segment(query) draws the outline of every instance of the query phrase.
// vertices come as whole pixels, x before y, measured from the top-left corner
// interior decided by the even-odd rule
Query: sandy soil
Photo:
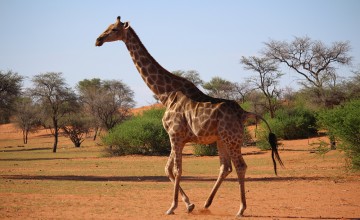
[[[164,215],[171,202],[172,186],[165,177],[155,177],[147,176],[144,180],[118,177],[114,178],[107,176],[96,179],[70,176],[63,181],[78,181],[78,186],[75,190],[79,190],[87,184],[105,184],[116,189],[111,194],[101,193],[93,193],[85,194],[69,192],[64,194],[38,193],[26,193],[26,184],[41,184],[41,181],[49,181],[49,179],[16,178],[8,173],[0,177],[9,187],[8,191],[0,193],[0,218],[5,219],[233,219],[239,208],[239,192],[234,171],[222,185],[209,210],[204,210],[202,206],[206,199],[216,178],[216,173],[212,176],[186,176],[186,170],[184,174],[183,186],[196,208],[191,214],[186,213],[184,205],[181,201],[175,215],[171,216]],[[326,141],[326,137],[291,141],[282,141],[280,154],[287,168],[279,170],[279,176],[270,175],[265,171],[272,170],[271,166],[265,168],[249,164],[246,187],[248,207],[245,213],[245,219],[360,219],[360,177],[359,173],[348,172],[344,166],[343,155],[337,151],[333,151],[322,157],[313,153],[311,143],[315,143],[322,139]],[[260,160],[269,160],[270,156],[269,152],[259,152],[255,147],[244,148],[245,161]],[[21,134],[11,125],[0,125],[0,139],[21,139]],[[163,163],[167,158],[157,157],[126,157],[121,160],[150,160]],[[11,184],[24,184],[24,193],[12,192]],[[46,130],[32,135],[32,137],[43,137],[49,134]],[[105,158],[81,158],[90,162],[97,162]],[[189,155],[184,157],[184,164],[195,159]],[[203,161],[214,161],[213,157],[197,158]],[[119,158],[109,158],[115,162]],[[121,190],[129,186],[131,190]]]

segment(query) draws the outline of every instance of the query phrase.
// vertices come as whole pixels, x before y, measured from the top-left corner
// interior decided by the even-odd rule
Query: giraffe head
[[[110,42],[114,41],[123,40],[125,39],[126,33],[129,27],[130,27],[129,22],[124,22],[124,23],[120,21],[120,16],[118,16],[116,22],[113,24],[109,25],[109,27],[97,38],[95,46],[101,46],[106,42]]]

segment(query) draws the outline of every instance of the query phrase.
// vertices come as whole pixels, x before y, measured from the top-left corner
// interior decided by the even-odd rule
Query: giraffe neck
[[[164,98],[171,88],[170,89],[168,85],[171,83],[169,79],[171,74],[163,68],[151,55],[147,50],[133,29],[130,27],[127,33],[126,41],[125,42],[126,46],[135,65],[142,78],[147,85],[163,104],[167,101]]]
[[[147,85],[165,106],[167,105],[168,97],[173,93],[180,91],[186,96],[194,100],[200,101],[204,101],[210,97],[201,92],[194,84],[184,78],[175,75],[171,73],[161,66],[150,54],[142,43],[137,35],[134,30],[130,27],[127,33],[126,41],[125,42],[126,46],[129,51],[133,61],[142,78]]]

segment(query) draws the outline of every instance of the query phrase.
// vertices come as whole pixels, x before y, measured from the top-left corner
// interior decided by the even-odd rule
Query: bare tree
[[[34,76],[32,80],[34,85],[34,88],[30,90],[32,95],[40,105],[42,107],[44,119],[43,120],[44,126],[49,129],[50,129],[54,137],[53,153],[54,151],[54,154],[57,150],[59,131],[62,122],[61,119],[69,112],[73,110],[75,105],[77,104],[76,100],[77,98],[75,94],[71,89],[66,86],[65,80],[62,76],[62,73],[50,72],[41,74]]]
[[[283,89],[282,94],[282,99],[287,100],[285,101],[291,102],[295,101],[296,95],[296,94],[293,88],[288,86],[287,86]]]
[[[248,99],[251,104],[250,107],[249,111],[254,112],[258,114],[263,115],[267,110],[265,107],[264,103],[265,103],[264,99],[264,95],[260,91],[256,90],[252,90],[248,95]]]
[[[256,72],[259,76],[250,77],[249,82],[253,84],[255,88],[260,90],[266,98],[267,102],[267,107],[270,113],[270,117],[272,118],[275,116],[275,112],[278,104],[278,100],[280,93],[280,89],[278,89],[278,80],[283,74],[278,71],[278,66],[276,62],[265,57],[257,57],[253,56],[247,57],[242,56],[240,61],[244,66],[244,70],[250,70]]]
[[[266,47],[263,53],[268,58],[278,62],[283,63],[305,78],[305,80],[301,84],[306,87],[310,87],[314,88],[315,94],[319,101],[325,105],[326,105],[326,96],[324,90],[325,87],[336,80],[336,65],[348,65],[351,63],[352,57],[348,54],[350,50],[350,45],[348,41],[342,42],[335,42],[330,46],[326,46],[322,41],[314,41],[307,37],[295,37],[295,39],[291,42],[271,40],[269,42],[265,43]]]
[[[344,91],[346,91],[347,95],[347,99],[356,99],[360,98],[360,65],[358,65],[356,69],[352,71],[353,75],[350,79],[350,80],[344,83]]]
[[[98,79],[94,79],[90,80],[84,80],[80,82],[77,87],[80,92],[82,99],[85,104],[87,109],[89,109],[91,113],[96,119],[96,121],[100,122],[102,127],[108,130],[112,128],[117,124],[120,123],[126,119],[131,115],[130,109],[134,106],[134,102],[133,98],[134,94],[132,90],[125,84],[121,81],[115,80],[108,80],[102,81]]]
[[[39,106],[35,104],[31,98],[29,97],[24,96],[17,99],[15,106],[15,113],[14,117],[15,125],[22,131],[23,141],[24,144],[27,144],[28,140],[28,134],[32,132],[36,132],[37,129],[40,125],[40,115]]]
[[[250,93],[252,89],[251,90],[249,83],[247,82],[239,83],[235,82],[237,83],[233,83],[234,97],[235,100],[241,103],[245,103],[247,97]]]

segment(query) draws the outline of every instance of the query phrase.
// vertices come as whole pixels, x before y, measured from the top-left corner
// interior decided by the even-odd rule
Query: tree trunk
[[[274,118],[275,116],[275,112],[273,104],[272,105],[271,97],[269,97],[267,96],[269,108],[270,116],[270,118]]]
[[[80,141],[76,141],[74,144],[76,148],[80,148],[81,144],[81,142]]]
[[[57,149],[58,139],[58,130],[59,132],[57,120],[54,118],[53,117],[54,132],[54,142],[53,149],[53,153],[56,153]]]
[[[100,127],[96,127],[95,130],[94,136],[93,137],[93,141],[95,141],[96,140],[99,128]]]
[[[58,131],[56,130],[55,129],[54,138],[53,153],[56,153],[57,151],[58,137]]]
[[[23,143],[26,144],[25,131],[23,128],[22,133],[23,139]]]
[[[330,149],[332,150],[336,150],[336,140],[334,135],[330,134],[329,138],[330,142]]]
[[[27,144],[28,140],[28,135],[29,131],[27,130],[25,130],[24,144]]]

